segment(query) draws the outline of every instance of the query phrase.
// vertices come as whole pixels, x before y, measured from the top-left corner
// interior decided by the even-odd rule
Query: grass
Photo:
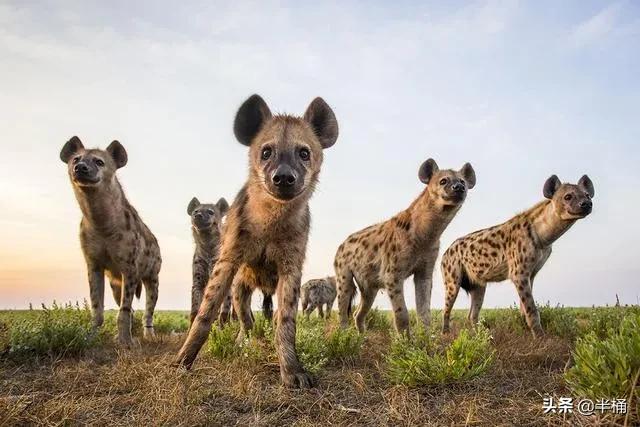
[[[139,344],[131,350],[121,351],[114,343],[116,312],[106,312],[105,324],[98,335],[91,332],[89,311],[82,306],[51,306],[48,310],[0,311],[0,425],[49,424],[112,424],[315,425],[320,423],[334,425],[505,425],[588,425],[601,424],[624,425],[624,416],[542,415],[543,395],[606,398],[632,397],[627,425],[638,425],[638,388],[640,312],[638,307],[569,308],[540,305],[541,320],[547,333],[542,340],[531,339],[517,308],[482,310],[480,328],[465,328],[466,311],[454,310],[451,336],[440,336],[441,311],[433,310],[431,330],[421,328],[415,314],[411,313],[412,333],[410,338],[397,338],[389,312],[373,310],[367,318],[367,333],[361,336],[352,328],[339,330],[336,315],[326,322],[316,317],[298,319],[297,348],[301,361],[318,380],[318,387],[309,391],[289,390],[281,387],[272,325],[257,312],[251,335],[236,346],[237,323],[213,330],[192,371],[179,372],[169,366],[182,341],[189,322],[185,312],[158,312],[155,319],[157,338],[151,341],[141,339],[140,312],[135,312],[134,332]]]

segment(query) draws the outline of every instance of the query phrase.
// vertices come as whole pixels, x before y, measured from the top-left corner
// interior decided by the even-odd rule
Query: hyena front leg
[[[377,294],[377,289],[363,288],[362,290],[360,302],[358,306],[357,311],[355,314],[355,321],[357,329],[360,333],[364,333],[366,328],[366,317],[372,306],[374,301]]]
[[[450,315],[459,292],[461,280],[461,275],[460,270],[454,266],[446,264],[443,259],[443,261],[441,269],[442,271],[445,290],[445,304],[443,310],[443,322],[442,333],[446,334],[450,332]]]
[[[233,284],[232,286],[232,292],[227,294],[224,299],[218,319],[218,323],[220,327],[221,327],[229,321],[231,320],[232,316],[232,307],[233,299],[232,295],[233,291]],[[239,313],[237,309],[233,308],[235,311],[235,313]]]
[[[131,325],[132,321],[132,304],[136,289],[141,280],[134,275],[130,273],[123,275],[123,284],[121,294],[121,301],[117,320],[118,328],[118,340],[121,345],[128,347],[132,345]]]
[[[393,310],[395,327],[397,332],[400,334],[409,334],[409,315],[404,298],[402,286],[400,283],[394,283],[387,286]]]
[[[93,328],[97,329],[101,327],[104,321],[104,298],[105,286],[104,269],[89,267],[88,279],[89,281],[91,306],[93,321]]]
[[[236,344],[241,344],[247,336],[248,337],[253,327],[253,319],[251,311],[250,303],[252,291],[243,281],[232,285],[233,303],[233,307],[238,316],[241,326],[236,339]]]
[[[471,324],[474,325],[478,323],[479,313],[482,306],[486,290],[486,286],[479,285],[475,285],[470,291],[471,301],[471,305],[468,316],[468,319]]]
[[[178,353],[173,364],[190,369],[198,353],[208,336],[213,321],[217,316],[223,299],[228,292],[231,286],[232,280],[238,268],[235,262],[219,260],[216,264],[206,288],[202,302],[187,335],[187,339]]]
[[[533,335],[537,338],[543,336],[543,331],[541,326],[539,314],[532,295],[530,278],[526,276],[516,276],[511,279],[516,287],[520,300],[525,310],[525,315],[527,324]]]
[[[324,314],[323,305],[322,303],[319,303],[317,307],[318,307],[318,314],[321,319],[324,318]]]
[[[191,299],[190,326],[192,324],[197,314],[203,298],[205,287],[209,278],[208,267],[206,263],[202,260],[197,259],[193,261],[192,271],[193,277]]]
[[[313,384],[312,378],[306,373],[297,356],[295,347],[296,327],[296,318],[298,301],[301,277],[299,273],[295,274],[289,273],[279,277],[277,289],[278,307],[276,315],[276,345],[280,366],[281,377],[284,385],[288,387],[310,388]]]
[[[153,338],[155,334],[153,323],[153,316],[158,297],[159,283],[157,275],[156,277],[145,279],[143,282],[145,289],[145,299],[144,326],[143,338]]]
[[[331,317],[333,305],[335,300],[335,296],[333,299],[329,300],[326,304],[326,313],[325,318],[328,319]]]

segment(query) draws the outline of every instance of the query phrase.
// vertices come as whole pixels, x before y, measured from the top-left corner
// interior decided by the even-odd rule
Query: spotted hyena
[[[321,317],[329,318],[333,304],[336,298],[336,284],[335,277],[327,277],[323,279],[311,279],[301,286],[301,301],[302,309],[307,317],[317,308],[320,316]],[[326,315],[323,311],[323,306],[326,305]]]
[[[79,138],[74,136],[63,147],[60,153],[61,160],[68,165],[68,172],[74,192],[82,213],[80,228],[80,240],[87,266],[94,326],[98,328],[102,325],[104,317],[104,274],[108,276],[115,301],[120,306],[117,322],[119,343],[129,347],[132,342],[131,333],[132,303],[134,294],[140,298],[142,285],[145,285],[146,301],[144,320],[144,337],[153,336],[153,315],[158,295],[158,276],[161,266],[160,250],[156,239],[128,201],[116,176],[116,170],[126,165],[128,158],[124,147],[117,141],[113,141],[106,150],[94,149],[85,149]]]
[[[408,332],[409,318],[403,294],[404,281],[412,274],[414,279],[417,312],[424,325],[428,327],[430,320],[430,304],[433,270],[438,253],[440,236],[466,199],[467,190],[474,187],[476,180],[472,166],[467,162],[458,172],[450,169],[440,171],[434,159],[428,159],[419,168],[419,179],[427,185],[418,198],[405,210],[386,221],[366,228],[349,236],[339,247],[336,254],[334,264],[338,289],[338,303],[342,328],[346,327],[352,299],[356,290],[354,278],[361,292],[361,299],[355,318],[357,328],[362,332],[365,327],[365,318],[379,290],[383,289],[388,292],[393,309],[396,331]]]
[[[323,158],[323,149],[330,147],[337,141],[338,125],[332,109],[320,98],[313,99],[302,118],[285,115],[273,115],[264,100],[259,95],[253,95],[243,103],[236,114],[234,132],[238,140],[249,147],[249,178],[230,208],[221,242],[220,255],[206,287],[203,301],[185,342],[176,358],[176,365],[191,367],[200,349],[206,340],[212,323],[227,292],[232,288],[234,308],[238,313],[243,333],[250,330],[252,321],[249,301],[253,289],[259,288],[270,294],[275,291],[278,303],[275,337],[282,381],[287,386],[309,387],[313,382],[299,361],[295,350],[296,319],[302,267],[305,256],[310,223],[309,200],[317,182]]]
[[[551,254],[552,244],[570,228],[576,221],[589,215],[592,209],[592,198],[594,194],[594,185],[586,174],[578,181],[577,185],[561,183],[557,176],[553,175],[544,183],[543,194],[546,199],[528,210],[517,215],[505,223],[472,233],[455,241],[444,253],[441,264],[446,293],[445,304],[443,315],[443,332],[447,333],[450,328],[450,313],[461,287],[471,295],[471,306],[468,317],[473,324],[477,323],[484,297],[487,283],[498,282],[509,279],[514,283],[520,299],[520,308],[534,336],[539,336],[543,333],[538,312],[532,294],[533,280]]]
[[[190,322],[192,323],[197,313],[202,300],[205,286],[209,280],[210,274],[218,258],[220,241],[223,230],[223,219],[229,209],[229,205],[225,198],[221,198],[215,203],[201,203],[195,196],[190,202],[187,208],[187,213],[191,216],[192,231],[195,247],[192,270],[193,274],[192,295]],[[223,325],[231,318],[238,319],[232,308],[232,302],[231,293],[227,293],[223,302],[218,320],[219,324]],[[263,313],[268,320],[272,318],[272,296],[266,293],[263,298]]]

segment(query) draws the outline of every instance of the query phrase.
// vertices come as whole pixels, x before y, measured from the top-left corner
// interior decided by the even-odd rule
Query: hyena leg
[[[88,277],[90,289],[91,311],[92,309],[93,325],[94,329],[101,327],[104,321],[104,298],[105,286],[104,271],[101,269],[89,267]]]
[[[281,376],[283,384],[288,387],[293,387],[308,388],[312,386],[312,378],[306,373],[297,356],[295,347],[296,327],[296,315],[298,302],[300,283],[300,275],[289,274],[280,276],[277,288],[278,307],[276,319],[276,332],[275,337],[277,352],[279,360]]]
[[[118,324],[118,340],[120,344],[130,348],[132,344],[131,328],[132,318],[132,304],[136,289],[140,281],[141,280],[132,275],[126,275],[125,273],[123,283],[121,301],[117,322]]]
[[[357,329],[360,333],[364,333],[366,326],[366,317],[372,306],[374,301],[377,294],[377,290],[363,289],[361,294],[361,298],[357,310],[355,314],[355,321]]]
[[[220,327],[227,323],[231,319],[232,303],[232,296],[233,290],[232,291],[226,295],[222,304],[220,314],[218,318],[218,323]],[[238,313],[238,309],[235,309],[235,312]]]
[[[477,324],[480,310],[482,306],[485,294],[486,289],[486,285],[477,284],[470,290],[471,302],[471,306],[469,311],[468,318],[469,322],[473,325]]]
[[[112,292],[113,297],[115,302],[119,306],[121,305],[122,295],[122,279],[120,278],[112,278],[110,281],[110,285]]]
[[[431,317],[430,312],[430,305],[432,289],[432,276],[433,267],[432,265],[428,273],[426,270],[417,270],[414,274],[414,281],[416,305],[416,311],[420,320],[421,320],[425,330],[429,329]]]
[[[181,366],[190,369],[200,349],[208,337],[212,322],[216,318],[223,299],[229,290],[234,276],[238,267],[234,263],[221,260],[217,262],[207,285],[201,305],[190,329],[185,342],[175,358],[174,365]]]
[[[356,290],[352,272],[346,269],[339,271],[336,268],[336,279],[338,299],[338,306],[340,321],[340,327],[344,329],[348,326],[352,300]]]
[[[385,287],[389,290],[389,294],[393,310],[396,331],[400,334],[409,334],[409,317],[404,298],[402,286],[399,282]]]
[[[239,282],[232,285],[233,303],[234,311],[238,314],[238,318],[241,326],[237,336],[236,341],[239,345],[247,337],[248,337],[253,327],[253,319],[250,307],[250,303],[252,291],[245,283]]]
[[[322,303],[317,304],[318,312],[320,318],[324,318],[324,314],[323,305]]]
[[[460,274],[451,270],[447,270],[443,265],[442,271],[445,289],[445,304],[443,310],[443,326],[442,330],[443,334],[449,333],[450,329],[450,315],[459,292],[461,279]]]
[[[268,320],[271,321],[273,317],[273,304],[272,295],[263,292],[263,299],[262,308],[264,317]]]
[[[333,306],[335,300],[335,296],[333,299],[329,300],[326,304],[326,319],[328,319],[331,317]]]
[[[527,324],[535,338],[543,336],[543,331],[541,326],[539,314],[532,295],[530,281],[529,277],[523,276],[513,277],[512,280],[515,285],[521,302],[525,308],[525,315]]]
[[[145,300],[144,327],[143,338],[153,338],[155,334],[153,323],[153,316],[158,297],[159,283],[157,276],[143,280],[143,282],[145,289]]]

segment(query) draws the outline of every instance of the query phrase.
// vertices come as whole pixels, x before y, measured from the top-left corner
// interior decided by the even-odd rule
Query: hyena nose
[[[452,185],[452,189],[457,192],[463,192],[465,189],[465,185],[462,183],[459,182]]]
[[[592,201],[588,200],[587,200],[580,202],[580,207],[583,208],[592,208]]]
[[[280,165],[276,170],[272,176],[272,180],[274,184],[278,187],[290,187],[294,185],[296,181],[296,174],[290,166],[286,165]]]
[[[73,167],[74,172],[78,172],[87,173],[89,170],[88,166],[84,163],[78,163]]]

